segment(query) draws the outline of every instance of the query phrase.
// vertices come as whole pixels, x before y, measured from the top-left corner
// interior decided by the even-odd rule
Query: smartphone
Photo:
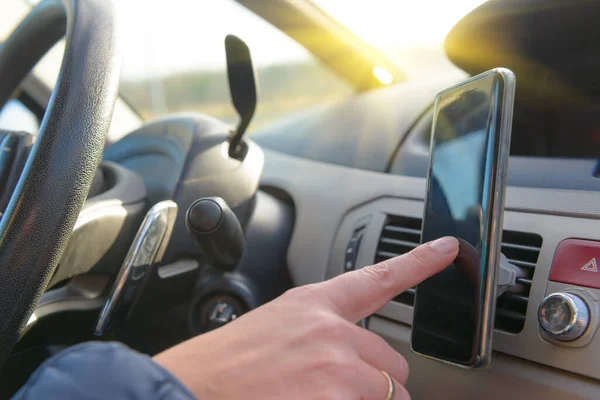
[[[413,351],[423,356],[467,368],[487,367],[491,357],[491,343],[495,310],[497,272],[500,258],[504,198],[514,103],[515,77],[511,71],[499,68],[483,73],[439,93],[435,100],[430,150],[430,155],[421,242],[424,243],[445,236],[454,236],[460,241],[459,253],[452,265],[417,286],[412,330],[411,344]]]

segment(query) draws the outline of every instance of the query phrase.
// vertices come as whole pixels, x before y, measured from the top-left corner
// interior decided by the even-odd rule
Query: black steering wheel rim
[[[120,61],[118,52],[114,6],[109,0],[45,0],[33,9],[9,37],[0,51],[0,107],[4,104],[21,81],[42,56],[62,37],[67,39],[60,73],[31,153],[0,223],[0,367],[20,336],[55,270],[86,197],[95,172],[100,161],[118,90]]]

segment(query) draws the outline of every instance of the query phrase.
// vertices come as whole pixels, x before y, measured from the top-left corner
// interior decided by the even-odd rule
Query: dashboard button
[[[573,239],[568,239],[561,242],[557,248],[555,254],[551,269],[550,280],[553,281],[587,287],[600,289],[600,242],[587,240]]]
[[[359,246],[364,232],[364,227],[356,229],[353,234],[351,239],[346,249],[345,259],[344,266],[344,272],[351,271],[355,269]]]
[[[581,337],[589,325],[590,319],[589,309],[585,302],[577,295],[570,293],[553,293],[544,299],[538,311],[538,320],[543,330],[552,338],[561,341],[572,341]]]

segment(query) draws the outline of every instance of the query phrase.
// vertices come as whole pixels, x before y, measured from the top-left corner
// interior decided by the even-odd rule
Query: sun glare
[[[375,66],[372,70],[373,75],[379,80],[382,84],[387,85],[391,84],[393,81],[393,77],[388,70],[380,66]]]
[[[464,15],[484,2],[483,0],[375,0],[363,1],[333,0],[312,0],[315,4],[368,42],[385,50],[401,48],[433,47],[441,44],[449,31]]]

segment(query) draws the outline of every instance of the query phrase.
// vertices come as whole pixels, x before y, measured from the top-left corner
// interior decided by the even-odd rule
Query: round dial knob
[[[582,336],[588,326],[590,319],[590,313],[587,304],[577,295],[570,293],[553,293],[545,298],[542,302],[539,309],[538,316],[539,322],[543,330],[552,338],[561,341],[572,341]]]

